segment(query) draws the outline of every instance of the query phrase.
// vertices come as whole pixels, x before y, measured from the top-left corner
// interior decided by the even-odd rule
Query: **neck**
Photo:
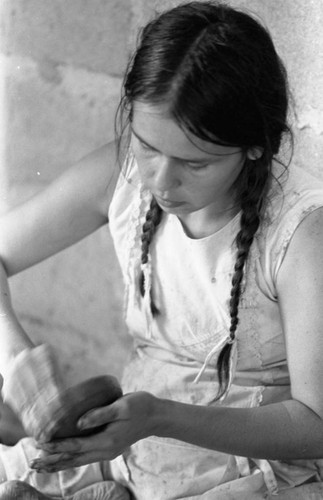
[[[238,203],[212,214],[212,216],[202,211],[193,212],[193,213],[178,217],[187,236],[193,239],[198,239],[210,236],[220,230],[230,222],[240,211],[240,205]]]

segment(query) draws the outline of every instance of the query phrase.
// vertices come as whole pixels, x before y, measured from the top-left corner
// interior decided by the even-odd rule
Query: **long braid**
[[[170,115],[183,130],[203,140],[216,143],[215,138],[223,145],[239,145],[245,150],[255,147],[263,149],[263,157],[246,163],[247,174],[240,179],[236,186],[242,212],[239,232],[236,238],[237,252],[230,297],[230,341],[221,351],[218,361],[218,369],[220,386],[219,397],[225,392],[229,384],[231,350],[239,320],[238,312],[246,263],[253,240],[260,224],[273,156],[278,154],[283,136],[287,132],[292,137],[287,118],[289,92],[285,68],[276,51],[267,29],[252,17],[223,3],[199,0],[188,2],[164,12],[144,28],[136,51],[128,66],[123,85],[124,94],[119,110],[120,124],[130,124],[134,115],[134,102],[144,102],[153,105],[166,104]],[[153,199],[142,234],[142,267],[149,266],[149,249],[153,236],[162,216],[161,210]],[[143,297],[148,288],[151,295],[151,279],[146,285],[143,271],[140,276],[140,292]],[[157,311],[151,298],[151,309],[154,315]]]
[[[226,392],[229,383],[230,363],[230,356],[239,320],[238,314],[239,306],[242,290],[242,283],[246,264],[250,249],[261,220],[261,211],[263,202],[268,186],[269,173],[267,168],[264,173],[265,162],[262,158],[259,162],[255,161],[246,164],[246,168],[250,171],[246,177],[245,186],[241,194],[241,205],[242,213],[240,221],[240,230],[236,238],[237,254],[232,281],[229,306],[231,321],[230,330],[229,328],[231,342],[226,344],[223,348],[218,357],[217,366],[219,382],[219,390],[217,400]],[[248,166],[252,167],[249,170]]]
[[[142,228],[141,243],[141,264],[148,264],[149,252],[149,248],[157,228],[161,220],[163,212],[159,206],[154,198],[153,198],[150,205],[148,212],[147,210],[145,221]],[[152,289],[148,290],[145,289],[145,277],[143,271],[141,270],[139,278],[139,283],[140,293],[143,298],[146,292],[150,292],[150,304],[152,315],[155,316],[160,313],[154,302],[152,294]]]

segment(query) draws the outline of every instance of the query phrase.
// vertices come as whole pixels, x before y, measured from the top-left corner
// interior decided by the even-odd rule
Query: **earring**
[[[248,150],[247,155],[248,159],[253,160],[253,161],[258,159],[262,156],[263,152],[263,150],[264,149],[255,147]]]

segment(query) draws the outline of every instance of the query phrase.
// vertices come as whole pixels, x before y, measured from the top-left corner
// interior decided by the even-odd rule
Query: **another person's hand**
[[[53,354],[49,345],[41,345],[36,347],[26,349],[16,356],[4,380],[2,391],[3,399],[14,411],[20,419],[27,434],[38,440],[44,441],[49,440],[54,433],[56,428],[56,422],[59,418],[63,410],[60,404],[60,400],[59,395],[64,388],[62,382],[59,377]]]
[[[39,471],[54,472],[60,470],[76,467],[95,462],[113,459],[124,452],[134,443],[154,433],[157,415],[155,410],[158,399],[146,392],[138,392],[125,395],[112,404],[89,412],[80,420],[87,424],[83,428],[95,427],[103,424],[107,424],[105,429],[101,432],[91,436],[59,440],[38,445],[42,451],[39,457],[32,462],[31,467]]]

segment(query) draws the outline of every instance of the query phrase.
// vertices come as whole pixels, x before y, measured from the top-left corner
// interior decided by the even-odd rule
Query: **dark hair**
[[[137,50],[129,64],[123,85],[124,93],[118,110],[123,132],[132,119],[132,107],[134,100],[153,104],[166,103],[169,113],[183,129],[204,140],[223,145],[240,146],[245,152],[252,147],[261,148],[262,154],[260,158],[252,160],[246,158],[244,166],[235,184],[236,191],[241,208],[240,229],[236,237],[237,253],[233,276],[230,303],[230,339],[234,340],[238,322],[238,311],[245,266],[251,245],[259,226],[270,181],[272,160],[279,150],[284,132],[290,132],[287,124],[288,90],[285,70],[267,30],[250,15],[218,2],[194,1],[178,6],[161,14],[142,30]],[[162,215],[161,209],[153,198],[142,232],[142,262],[147,263],[149,247]],[[232,344],[228,343],[218,357],[219,397],[227,390],[229,376],[229,363]],[[142,295],[146,294],[142,275],[140,288]],[[152,313],[158,314],[152,300]]]

